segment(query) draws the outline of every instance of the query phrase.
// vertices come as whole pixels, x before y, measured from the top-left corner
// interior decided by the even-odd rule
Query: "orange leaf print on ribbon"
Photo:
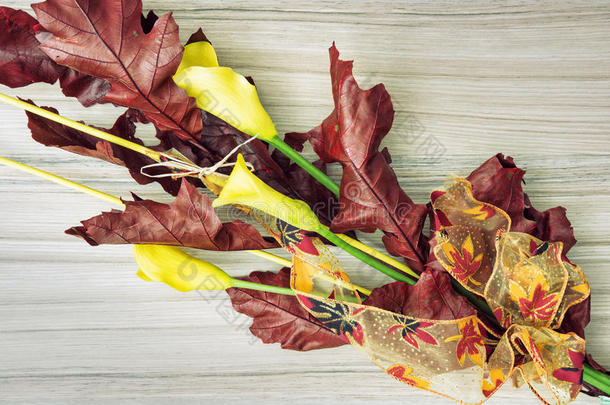
[[[504,375],[501,369],[498,368],[489,370],[489,377],[482,379],[482,391],[485,397],[489,397],[501,386],[504,381]]]
[[[548,284],[543,276],[539,274],[527,288],[527,290],[521,285],[514,281],[510,280],[510,289],[511,295],[518,303],[521,314],[524,319],[532,322],[532,324],[549,321],[554,315],[557,304],[558,294],[556,293],[549,294]]]
[[[453,276],[461,282],[469,281],[477,285],[481,284],[473,279],[472,277],[479,269],[481,265],[483,257],[482,252],[475,256],[474,255],[474,246],[472,240],[470,233],[463,242],[460,251],[450,243],[446,243],[442,245],[442,249],[449,262],[449,270]]]
[[[407,384],[421,389],[425,389],[429,387],[431,383],[420,378],[410,375],[413,371],[413,369],[409,367],[401,365],[393,365],[386,370],[387,373],[399,381]]]
[[[474,364],[481,366],[483,365],[483,356],[481,350],[484,349],[484,345],[483,338],[477,324],[477,319],[472,318],[465,321],[460,322],[459,327],[460,335],[453,336],[444,340],[446,342],[458,340],[456,351],[457,358],[461,366],[463,366],[467,355]]]
[[[463,213],[469,214],[473,216],[476,220],[484,221],[494,216],[496,212],[495,208],[486,204],[482,204],[477,206],[467,209],[462,210]]]

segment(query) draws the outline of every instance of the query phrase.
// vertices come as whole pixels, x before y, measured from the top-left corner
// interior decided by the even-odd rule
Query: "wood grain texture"
[[[355,75],[367,86],[384,81],[397,109],[394,128],[384,143],[393,154],[393,165],[405,190],[418,202],[425,201],[430,191],[444,183],[447,174],[465,175],[498,151],[514,156],[518,164],[527,169],[527,190],[538,210],[565,205],[579,241],[569,257],[582,266],[593,288],[592,323],[588,328],[588,350],[605,366],[610,366],[610,292],[610,32],[610,5],[603,1],[416,2],[359,1],[208,1],[144,0],[145,8],[162,13],[173,10],[184,40],[201,25],[214,44],[221,62],[255,78],[263,103],[281,131],[303,131],[317,125],[331,110],[327,49],[334,40],[344,58],[355,59]],[[181,294],[162,285],[144,283],[135,277],[135,267],[129,246],[90,247],[62,231],[110,206],[106,204],[0,166],[0,404],[93,404],[240,403],[333,403],[347,399],[351,403],[452,403],[396,383],[350,347],[301,354],[254,342],[247,331],[248,319],[225,310],[229,304],[226,294]],[[41,146],[30,139],[22,112],[0,105],[0,155],[45,169],[112,194],[126,196],[130,190],[149,198],[169,200],[158,186],[137,186],[122,168]],[[32,98],[39,104],[56,106],[66,116],[104,126],[111,124],[121,111],[108,105],[84,109],[74,101],[65,99],[56,86],[37,85],[17,90],[1,89],[9,94]],[[274,270],[278,267],[245,254],[209,254],[205,256],[235,276],[257,269]],[[356,282],[372,287],[387,280],[338,252]],[[503,387],[488,403],[538,404],[528,390]],[[29,2],[2,0],[1,5],[25,8]],[[576,403],[599,403],[596,399],[580,396]],[[380,246],[373,234],[364,239]],[[152,134],[150,127],[139,127],[142,133]]]

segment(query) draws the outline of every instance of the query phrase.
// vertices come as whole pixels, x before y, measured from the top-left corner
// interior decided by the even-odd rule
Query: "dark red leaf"
[[[340,210],[332,221],[331,229],[336,232],[359,230],[371,232],[379,228],[386,232],[384,243],[390,253],[404,257],[415,270],[422,271],[427,255],[427,241],[421,230],[429,208],[414,203],[399,186],[396,176],[389,164],[389,154],[378,150],[380,143],[391,127],[394,113],[390,97],[384,86],[380,84],[368,90],[361,90],[352,74],[352,62],[340,60],[338,52],[334,45],[330,49],[332,87],[335,109],[325,121],[306,135],[321,159],[326,162],[340,162],[343,168],[341,184]],[[288,134],[288,143],[298,142],[304,134]]]
[[[39,48],[39,39],[49,35],[40,26],[37,20],[21,10],[14,10],[7,7],[0,7],[0,82],[10,87],[20,87],[39,82],[54,83],[59,79],[62,90],[65,95],[76,97],[83,105],[88,106],[100,101],[110,88],[110,84],[104,80],[77,72],[57,64]]]
[[[189,140],[198,139],[202,127],[200,111],[195,105],[195,101],[187,96],[185,91],[176,86],[171,77],[180,62],[183,49],[179,42],[178,28],[170,13],[155,20],[149,33],[144,32],[151,20],[150,14],[143,22],[141,16],[142,6],[139,0],[50,0],[32,5],[42,26],[54,36],[39,46],[56,62],[81,72],[107,80],[112,86],[103,101],[138,109],[159,128],[174,130],[181,138]]]
[[[474,196],[478,200],[492,204],[504,210],[511,218],[511,231],[524,232],[546,241],[560,241],[564,243],[564,256],[576,242],[571,225],[567,218],[565,208],[561,207],[552,208],[543,212],[538,211],[532,206],[528,196],[524,193],[522,185],[525,171],[517,167],[511,157],[506,157],[502,154],[498,154],[488,160],[466,178],[471,182]]]
[[[155,24],[159,17],[153,12],[155,11],[150,10],[146,16],[143,13],[140,18],[140,22],[142,27],[142,29],[145,34],[149,34],[152,30]]]
[[[181,246],[220,251],[262,249],[277,247],[276,242],[264,239],[253,226],[240,221],[222,224],[211,205],[211,199],[206,195],[201,193],[187,181],[183,180],[182,185],[175,201],[168,205],[148,200],[125,201],[126,210],[107,212],[82,222],[83,226],[69,229],[66,233],[81,237],[91,245],[106,244],[153,244]]]
[[[280,343],[283,349],[302,351],[336,347],[346,344],[345,340],[326,327],[304,309],[294,296],[236,288],[226,290],[236,311],[244,314],[254,319],[249,330],[265,343]],[[241,279],[253,282],[283,287],[290,287],[290,268],[284,268],[278,273],[256,271]]]
[[[169,178],[151,178],[140,174],[140,168],[146,165],[154,163],[153,160],[141,154],[73,129],[31,113],[27,112],[28,123],[33,139],[47,146],[58,147],[71,152],[100,159],[129,168],[130,175],[140,184],[146,184],[156,181],[160,183],[164,190],[175,196],[180,188],[180,182]],[[135,137],[136,128],[134,122],[139,121],[139,114],[133,110],[128,110],[119,117],[112,128],[103,130],[138,144],[142,144],[141,140]],[[57,110],[51,107],[42,107],[48,110],[57,113]],[[150,174],[156,174],[156,170],[150,170]],[[158,169],[159,173],[166,171],[163,169]]]
[[[188,45],[195,42],[210,42],[209,40],[204,33],[200,27],[197,31],[190,36],[186,43],[186,45]]]
[[[465,298],[454,291],[449,274],[444,271],[428,269],[422,273],[420,278],[416,284],[412,286],[402,282],[394,282],[372,290],[371,295],[365,300],[364,304],[373,306],[401,314],[424,319],[439,320],[451,320],[474,315],[476,311]]]
[[[76,97],[80,103],[86,107],[88,107],[101,102],[110,89],[111,87],[110,83],[103,79],[81,73],[64,67],[65,70],[59,79],[61,88],[64,95],[71,97]]]
[[[0,6],[0,83],[13,88],[25,86],[37,82],[55,83],[65,69],[52,61],[45,53],[40,50],[35,29],[38,21],[23,11]]]
[[[471,182],[474,196],[478,200],[486,202],[498,207],[505,211],[511,218],[511,230],[522,232],[530,233],[535,226],[535,222],[525,219],[524,214],[525,204],[522,184],[525,171],[516,167],[511,157],[505,157],[500,153],[487,161],[469,175],[467,179]]]

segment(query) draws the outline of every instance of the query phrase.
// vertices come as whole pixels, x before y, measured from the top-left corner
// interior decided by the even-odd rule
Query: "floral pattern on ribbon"
[[[397,315],[392,316],[397,323],[389,328],[387,332],[389,334],[396,330],[400,330],[401,336],[407,343],[416,348],[419,348],[418,340],[431,345],[438,345],[438,343],[434,337],[423,329],[434,324],[431,322],[424,322]]]
[[[459,324],[460,335],[453,336],[446,339],[447,342],[457,340],[456,355],[460,365],[464,365],[467,354],[470,360],[475,364],[481,366],[483,365],[484,351],[485,346],[482,335],[478,326],[478,321],[475,317],[465,321],[464,321]]]
[[[364,309],[353,309],[347,305],[335,302],[328,302],[314,299],[310,297],[303,296],[299,296],[299,301],[326,326],[337,334],[345,338],[348,343],[350,343],[350,337],[361,346],[363,343],[364,337],[362,325],[357,321],[352,318]]]
[[[553,373],[553,377],[559,380],[568,382],[572,384],[570,388],[571,395],[574,397],[578,394],[583,381],[583,365],[585,356],[584,353],[576,351],[568,350],[568,355],[572,363],[572,365],[568,367],[563,367],[556,369]]]
[[[461,249],[458,249],[450,243],[446,243],[442,245],[442,249],[447,259],[448,263],[451,267],[451,272],[454,277],[460,281],[463,282],[467,280],[474,284],[478,285],[482,284],[471,278],[479,269],[482,263],[483,254],[474,255],[474,248],[471,235],[468,235],[461,245]]]
[[[409,367],[402,365],[393,365],[387,369],[386,372],[393,377],[398,380],[409,385],[419,388],[424,389],[428,388],[431,383],[420,378],[410,375],[413,371],[413,369]]]
[[[277,228],[279,232],[280,242],[286,249],[292,253],[295,253],[294,248],[296,247],[303,252],[312,255],[318,255],[319,253],[313,244],[311,238],[307,237],[306,232],[285,222],[278,219],[277,222]]]

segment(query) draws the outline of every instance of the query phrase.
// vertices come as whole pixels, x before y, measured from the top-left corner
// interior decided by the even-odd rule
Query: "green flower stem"
[[[607,375],[599,371],[595,370],[590,366],[588,364],[584,364],[583,369],[583,380],[589,384],[592,385],[605,393],[605,394],[610,395],[610,376]]]
[[[398,281],[405,282],[413,286],[416,282],[405,274],[401,273],[396,270],[391,268],[360,251],[344,241],[335,234],[323,226],[318,229],[317,233],[327,239],[338,247],[367,264],[373,267],[381,272]]]
[[[286,295],[296,295],[292,289],[288,288],[256,283],[239,279],[233,279],[232,284],[233,287],[262,291],[276,293]]]
[[[307,160],[299,153],[296,151],[277,136],[269,139],[269,143],[306,171],[334,194],[338,197],[339,195],[339,186],[324,173]]]
[[[288,295],[295,296],[295,292],[289,288],[275,286],[251,282],[245,280],[237,279],[233,279],[232,284],[233,287],[275,293],[284,295]],[[356,303],[359,303],[355,297],[341,297],[341,299],[337,299],[337,301],[344,301]],[[312,294],[314,295],[323,296],[320,294]]]

